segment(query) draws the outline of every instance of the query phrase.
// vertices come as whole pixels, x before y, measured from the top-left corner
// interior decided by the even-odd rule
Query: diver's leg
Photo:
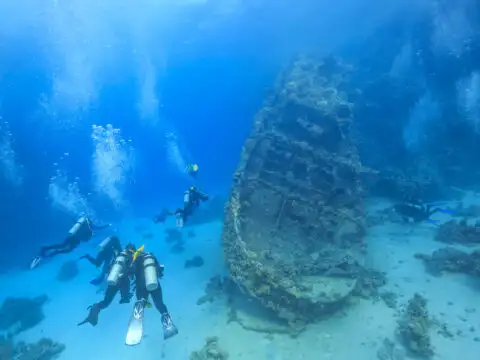
[[[119,280],[119,288],[121,296],[120,302],[121,304],[125,303],[129,303],[132,296],[132,295],[130,291],[130,280],[127,275]]]
[[[51,252],[45,257],[47,257],[51,258],[57,255],[62,254],[70,253],[77,247],[79,243],[75,241],[71,241],[73,242],[68,243],[65,247]]]
[[[162,324],[164,335],[164,340],[174,336],[178,333],[178,329],[174,324],[168,311],[166,306],[163,301],[163,295],[161,286],[159,284],[158,288],[150,292],[153,301],[157,309],[161,313],[162,319]]]
[[[168,310],[166,306],[163,301],[163,295],[161,286],[159,284],[159,287],[155,290],[151,291],[150,294],[155,305],[157,309],[161,314],[168,313]]]
[[[79,243],[78,239],[74,236],[68,236],[61,244],[57,244],[49,246],[42,248],[41,256],[50,258],[55,256],[59,254],[62,254],[69,253],[79,245]],[[49,253],[47,252],[52,251]]]
[[[148,301],[148,298],[149,294],[147,290],[145,285],[145,281],[141,282],[138,277],[136,277],[135,290],[137,300],[142,300]]]
[[[98,322],[98,318],[100,311],[106,308],[110,305],[114,298],[116,294],[119,290],[117,286],[112,286],[108,285],[104,298],[101,302],[96,303],[89,307],[89,313],[86,319],[77,325],[82,325],[88,322],[93,326],[96,326]]]
[[[49,251],[54,250],[56,251],[65,248],[67,245],[68,238],[62,242],[62,243],[50,245],[45,246],[41,247],[40,256],[43,257],[52,257],[48,254],[47,254]]]

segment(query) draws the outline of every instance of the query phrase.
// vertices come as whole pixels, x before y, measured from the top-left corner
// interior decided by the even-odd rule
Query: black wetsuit
[[[430,216],[437,212],[442,212],[443,210],[439,208],[434,208],[429,205],[420,205],[415,203],[411,204],[404,203],[400,204],[393,205],[394,210],[407,222],[411,220],[416,223],[430,220]]]
[[[145,280],[145,273],[143,264],[144,256],[150,253],[143,253],[139,255],[133,265],[133,271],[135,278],[135,292],[137,300],[143,300],[148,301],[149,294],[150,295],[157,310],[162,314],[168,313],[168,310],[166,306],[163,301],[163,294],[161,286],[158,281],[158,287],[152,291],[148,291],[146,287]],[[156,261],[157,278],[160,279],[163,277],[163,269],[158,263],[158,261]]]
[[[62,243],[45,246],[42,247],[40,253],[40,257],[45,258],[51,258],[59,254],[69,253],[79,246],[81,242],[86,242],[90,240],[93,235],[93,230],[99,230],[104,229],[110,226],[109,224],[100,226],[94,224],[88,218],[87,221],[81,225],[79,229],[73,234],[69,233]]]
[[[105,293],[103,300],[89,307],[90,311],[86,319],[77,325],[82,325],[88,322],[95,327],[98,322],[98,316],[101,311],[109,306],[119,291],[121,295],[120,303],[128,303],[131,297],[130,288],[130,279],[135,278],[135,291],[137,299],[147,301],[150,294],[156,307],[161,314],[167,316],[168,312],[167,308],[163,301],[163,293],[160,285],[154,290],[150,292],[146,289],[143,262],[144,257],[147,253],[140,253],[134,262],[132,262],[132,254],[127,263],[128,271],[121,276],[115,286],[109,285]],[[162,276],[163,270],[157,263],[157,273],[159,280]]]
[[[184,203],[183,209],[180,208],[175,211],[175,215],[183,217],[184,224],[188,219],[200,205],[201,201],[206,201],[210,198],[208,195],[200,191],[195,188],[190,188],[188,191],[189,196],[188,201]]]
[[[109,243],[98,253],[96,258],[93,258],[91,255],[87,254],[79,258],[82,259],[86,259],[97,268],[103,264],[102,270],[98,277],[89,282],[93,285],[98,285],[102,283],[108,274],[114,261],[116,257],[121,251],[121,246],[120,241],[117,236],[112,236]]]

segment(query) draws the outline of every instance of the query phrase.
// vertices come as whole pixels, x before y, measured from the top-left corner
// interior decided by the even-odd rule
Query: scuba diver
[[[100,311],[108,307],[114,298],[117,292],[120,291],[121,295],[120,303],[128,303],[131,297],[130,290],[130,279],[134,279],[136,297],[137,301],[134,307],[134,312],[135,318],[143,323],[143,309],[149,305],[148,298],[151,297],[156,308],[161,314],[164,339],[167,339],[177,334],[178,331],[172,320],[167,308],[163,301],[163,295],[161,286],[159,281],[163,276],[163,272],[164,268],[151,253],[143,251],[144,245],[137,250],[133,244],[129,244],[117,257],[108,276],[107,282],[108,286],[103,300],[89,307],[89,313],[86,319],[77,325],[82,325],[88,322],[93,326],[97,325]],[[129,329],[132,327],[132,320]]]
[[[86,259],[93,265],[98,268],[103,264],[102,271],[98,277],[89,282],[93,285],[100,285],[108,274],[113,262],[118,255],[122,250],[121,244],[119,238],[116,236],[109,236],[99,244],[100,249],[95,259],[89,254],[82,255],[79,259]]]
[[[152,219],[155,224],[159,222],[164,223],[169,215],[175,215],[176,219],[176,223],[177,227],[183,227],[187,220],[199,206],[201,202],[209,200],[209,196],[205,193],[200,191],[195,187],[193,186],[184,192],[184,204],[183,208],[179,208],[172,212],[167,209],[163,209],[161,213],[153,217]]]
[[[393,205],[393,210],[406,222],[412,222],[417,223],[427,221],[433,223],[437,222],[429,218],[433,215],[438,212],[446,213],[447,214],[451,214],[451,212],[431,204],[423,204],[420,202],[411,202],[407,203],[402,203]]]
[[[199,191],[196,187],[192,186],[188,190],[184,192],[184,204],[183,209],[179,208],[174,212],[176,219],[176,223],[177,227],[183,227],[187,220],[199,206],[201,202],[207,201],[210,197],[205,193]]]
[[[108,307],[116,296],[117,292],[120,292],[121,297],[120,302],[121,304],[130,302],[131,297],[130,288],[130,278],[131,274],[130,269],[133,262],[133,258],[137,250],[134,245],[130,243],[125,248],[116,258],[114,263],[112,266],[107,279],[107,287],[103,300],[88,307],[89,311],[89,314],[85,320],[77,325],[82,325],[88,322],[95,327],[98,322],[98,316],[100,311]]]
[[[189,176],[190,175],[193,179],[196,179],[198,174],[199,166],[196,164],[189,164],[186,166],[186,170],[185,170]]]
[[[111,224],[101,225],[97,225],[92,222],[92,220],[85,216],[81,216],[69,231],[66,237],[62,243],[45,246],[40,249],[40,254],[33,259],[30,266],[32,269],[38,266],[41,260],[45,258],[51,258],[57,255],[71,252],[83,242],[87,242],[93,237],[93,230],[101,230],[111,226]]]

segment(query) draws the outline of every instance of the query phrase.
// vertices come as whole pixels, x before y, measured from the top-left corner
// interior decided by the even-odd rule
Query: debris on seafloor
[[[474,276],[480,276],[480,251],[477,250],[469,253],[450,247],[442,248],[435,251],[431,255],[423,254],[415,254],[415,257],[423,261],[427,272],[434,276],[440,276],[443,272],[462,273]]]
[[[78,265],[76,260],[71,260],[64,263],[63,264],[60,269],[57,275],[56,279],[61,282],[65,282],[70,281],[77,277],[78,273],[79,275],[79,270]]]
[[[359,268],[359,272],[356,276],[358,280],[353,294],[357,296],[361,297],[365,299],[372,299],[377,300],[380,296],[379,289],[384,286],[387,282],[386,274],[384,272],[380,272],[372,269]]]
[[[432,322],[430,318],[426,307],[427,303],[426,299],[417,293],[409,300],[409,302],[404,314],[398,322],[397,333],[401,342],[411,355],[427,359],[432,357],[434,353],[431,343],[429,332]]]
[[[300,57],[278,77],[273,95],[256,116],[252,132],[245,143],[225,212],[222,240],[227,265],[232,278],[246,294],[295,329],[300,329],[342,308],[356,289],[359,272],[353,270],[364,266],[366,250],[362,187],[359,180],[367,170],[361,165],[352,134],[353,104],[342,89],[348,88],[350,68],[330,56],[320,62],[307,57]]]
[[[470,224],[464,219],[459,221],[454,219],[444,223],[440,225],[436,233],[435,238],[436,241],[452,244],[475,245],[480,244],[480,221],[476,221],[474,224]]]
[[[224,350],[219,347],[218,342],[219,341],[218,337],[207,337],[205,341],[206,342],[204,346],[201,350],[197,351],[193,351],[190,356],[190,360],[228,360],[229,356],[228,352]]]
[[[379,295],[380,297],[388,307],[392,309],[396,309],[398,304],[398,296],[396,293],[389,291],[383,291],[379,293]]]

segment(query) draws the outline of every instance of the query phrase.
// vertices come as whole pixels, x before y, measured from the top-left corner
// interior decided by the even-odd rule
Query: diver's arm
[[[209,200],[209,196],[208,194],[197,190],[198,195],[201,201],[205,201]]]
[[[98,268],[101,264],[103,260],[102,252],[100,252],[95,259],[91,255],[87,254],[80,257],[80,259],[87,259],[90,263]]]

